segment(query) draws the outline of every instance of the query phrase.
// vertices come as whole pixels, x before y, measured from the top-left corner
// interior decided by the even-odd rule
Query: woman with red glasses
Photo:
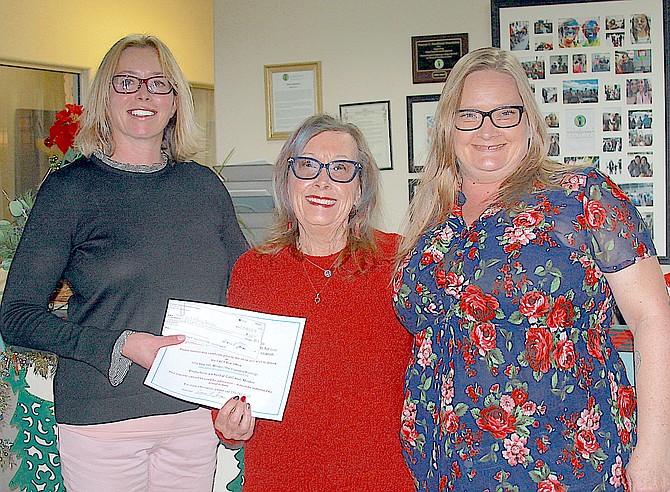
[[[160,336],[168,298],[225,304],[230,269],[246,247],[226,188],[211,170],[189,160],[201,148],[189,85],[168,47],[154,36],[132,35],[118,41],[106,54],[92,82],[74,145],[84,156],[50,176],[41,187],[11,267],[2,304],[2,336],[10,344],[52,352],[60,357],[54,381],[55,416],[58,423],[58,443],[64,483],[69,492],[162,492],[166,491],[211,492],[218,440],[213,435],[209,411],[159,392],[142,384],[159,348],[182,342],[182,336]],[[48,311],[49,296],[62,277],[73,290],[66,321]]]

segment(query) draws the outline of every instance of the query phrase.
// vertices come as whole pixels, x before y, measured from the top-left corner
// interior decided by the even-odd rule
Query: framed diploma
[[[268,140],[284,140],[305,119],[322,111],[321,78],[321,62],[307,62],[303,63],[272,65],[264,65],[266,114],[266,135]]]
[[[659,258],[664,263],[670,263],[670,214],[668,210],[670,140],[670,79],[667,75],[670,57],[670,0],[618,0],[614,1],[540,0],[491,0],[492,44],[512,52],[520,61],[534,90],[536,100],[544,116],[550,140],[549,155],[559,162],[594,166],[610,176],[633,202],[651,231]]]
[[[428,95],[407,96],[407,123],[408,145],[408,160],[410,173],[418,173],[422,172],[428,152],[430,141],[434,126],[434,117],[440,96],[440,94],[432,94]]]
[[[451,34],[424,36],[416,36],[411,38],[412,46],[412,65],[413,83],[444,83],[448,74],[459,59],[468,52],[468,33]]]
[[[341,120],[346,123],[351,123],[357,126],[365,136],[371,152],[375,159],[377,165],[380,170],[393,170],[390,118],[390,101],[377,101],[373,102],[367,102],[344,104],[340,104],[339,109]]]

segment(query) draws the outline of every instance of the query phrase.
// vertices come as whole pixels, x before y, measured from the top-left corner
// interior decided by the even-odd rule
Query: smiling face
[[[564,22],[559,29],[560,33],[562,37],[562,43],[571,45],[576,39],[579,32],[580,27],[576,20],[570,19]]]
[[[632,18],[634,29],[640,33],[644,34],[648,31],[649,27],[646,15],[637,15]]]
[[[115,145],[113,158],[119,161],[132,163],[140,155],[154,154],[159,156],[164,129],[176,111],[175,92],[164,95],[151,94],[143,82],[138,92],[131,94],[119,94],[110,86],[109,114],[113,140]],[[156,51],[152,48],[131,47],[124,50],[120,57],[115,73],[132,75],[143,79],[164,74]]]
[[[292,207],[297,219],[301,237],[305,234],[313,241],[331,242],[335,239],[345,241],[349,214],[361,194],[359,174],[349,183],[340,183],[332,181],[324,168],[316,178],[311,180],[297,179],[289,169],[288,191]],[[324,164],[339,159],[356,161],[358,153],[356,142],[350,134],[333,131],[324,131],[310,139],[302,151],[301,156],[311,157],[318,160]]]
[[[511,128],[496,128],[488,117],[484,119],[482,126],[475,131],[456,131],[455,147],[461,176],[479,183],[500,183],[517,169],[528,149],[529,129],[527,117],[524,112],[519,125]],[[486,112],[502,106],[523,105],[514,79],[509,75],[491,70],[473,72],[466,77],[460,102],[459,109],[475,109]]]

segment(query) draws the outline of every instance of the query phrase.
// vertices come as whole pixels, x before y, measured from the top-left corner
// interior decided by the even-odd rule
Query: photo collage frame
[[[564,2],[548,5],[543,2],[522,0],[499,2],[493,0],[493,44],[514,52],[524,68],[546,122],[549,136],[549,155],[562,163],[591,165],[610,175],[635,204],[652,231],[659,256],[667,256],[667,111],[665,65],[667,54],[664,12],[664,0],[621,0],[606,2]]]

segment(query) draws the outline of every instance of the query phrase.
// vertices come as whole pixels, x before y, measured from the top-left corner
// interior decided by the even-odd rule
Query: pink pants
[[[216,449],[219,441],[215,434],[209,410],[200,409],[177,414],[148,417],[106,424],[79,426],[58,424],[58,445],[65,488],[70,492],[158,492],[173,491],[196,492],[211,492],[216,464]]]

